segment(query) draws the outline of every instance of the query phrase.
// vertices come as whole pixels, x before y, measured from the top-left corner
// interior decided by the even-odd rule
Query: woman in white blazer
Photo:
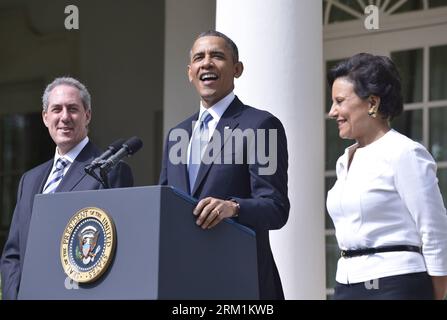
[[[347,148],[336,164],[337,181],[327,195],[327,208],[335,226],[337,239],[341,254],[337,268],[335,294],[334,299],[443,299],[447,290],[447,217],[436,175],[436,164],[429,152],[420,144],[390,128],[390,120],[402,113],[403,107],[400,77],[394,63],[387,57],[361,53],[341,62],[328,72],[328,82],[332,90],[332,107],[328,115],[337,121],[340,138],[353,139],[356,143]]]

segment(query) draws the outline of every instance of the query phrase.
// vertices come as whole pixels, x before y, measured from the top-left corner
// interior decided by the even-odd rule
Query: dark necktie
[[[201,116],[199,125],[195,129],[192,135],[191,140],[190,153],[188,169],[190,186],[191,194],[197,177],[202,157],[208,143],[209,135],[209,131],[208,124],[213,118],[211,114],[206,110]]]
[[[56,163],[48,181],[45,186],[43,190],[43,194],[50,193],[54,193],[57,187],[61,181],[63,177],[65,168],[69,163],[69,161],[63,158],[59,158],[56,162]]]

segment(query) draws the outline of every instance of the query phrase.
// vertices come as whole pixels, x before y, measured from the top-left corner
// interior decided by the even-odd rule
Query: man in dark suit
[[[205,229],[213,228],[225,218],[231,218],[255,230],[257,243],[259,286],[261,299],[284,299],[280,277],[273,258],[269,240],[269,230],[279,229],[287,222],[290,207],[287,191],[287,174],[288,162],[287,143],[284,129],[280,121],[271,114],[243,104],[234,94],[234,78],[238,78],[243,72],[243,64],[239,61],[237,47],[231,39],[218,31],[208,31],[199,35],[191,48],[188,76],[201,97],[200,111],[184,121],[170,131],[166,141],[160,181],[161,185],[171,185],[192,195],[200,200],[193,213],[197,217],[196,224]],[[264,162],[260,155],[270,154],[271,163]],[[193,160],[198,151],[199,165]],[[244,261],[234,261],[235,265],[244,263]],[[180,138],[188,136],[186,143]],[[203,139],[208,146],[203,147]],[[179,149],[182,154],[177,158]]]
[[[91,117],[90,95],[84,85],[75,79],[68,78],[58,78],[48,85],[43,96],[43,121],[56,145],[56,149],[54,158],[26,172],[21,178],[17,195],[17,201],[7,241],[5,245],[1,261],[2,291],[4,299],[16,299],[20,284],[20,280],[33,204],[34,196],[39,193],[46,193],[89,190],[101,189],[102,185],[96,180],[84,172],[84,167],[102,153],[88,140],[88,127]],[[121,162],[109,175],[109,183],[111,187],[129,187],[133,185],[133,177],[129,166]]]

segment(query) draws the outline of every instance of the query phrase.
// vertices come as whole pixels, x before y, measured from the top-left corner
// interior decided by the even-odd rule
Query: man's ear
[[[243,63],[241,62],[237,62],[234,66],[234,76],[235,78],[239,78],[242,74],[244,69]]]
[[[88,126],[91,120],[91,109],[87,111],[86,112],[86,118],[87,126]]]
[[[189,82],[192,82],[192,80],[191,67],[189,64],[187,67],[187,71]]]
[[[48,128],[47,113],[44,111],[42,111],[42,118],[44,123],[47,128]]]

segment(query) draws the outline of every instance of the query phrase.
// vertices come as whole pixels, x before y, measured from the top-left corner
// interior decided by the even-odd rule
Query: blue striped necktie
[[[69,164],[69,161],[63,158],[59,158],[56,162],[56,163],[52,172],[43,190],[44,195],[45,194],[50,193],[54,193],[57,187],[61,181],[64,175],[64,171],[65,167]]]
[[[204,111],[200,119],[201,119],[199,125],[195,129],[192,135],[191,142],[189,163],[188,168],[190,188],[191,194],[196,180],[200,165],[202,157],[209,139],[209,133],[208,124],[213,118],[211,114],[207,111]]]

